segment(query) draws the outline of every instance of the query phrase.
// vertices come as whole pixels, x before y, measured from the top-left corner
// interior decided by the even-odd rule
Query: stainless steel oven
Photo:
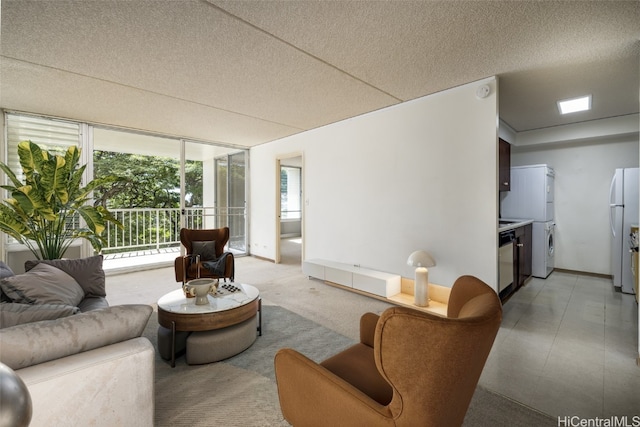
[[[514,282],[514,243],[516,239],[514,230],[507,230],[499,233],[499,275],[498,279],[499,285],[499,292],[501,292]]]

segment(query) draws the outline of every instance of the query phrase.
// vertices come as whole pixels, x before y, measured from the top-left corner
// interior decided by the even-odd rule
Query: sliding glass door
[[[230,250],[239,253],[246,253],[246,243],[247,239],[246,226],[246,151],[240,151],[216,157],[215,162],[215,202],[218,209],[218,227],[228,226],[230,230]]]

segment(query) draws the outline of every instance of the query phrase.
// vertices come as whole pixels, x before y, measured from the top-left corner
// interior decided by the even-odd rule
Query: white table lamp
[[[414,292],[414,303],[418,306],[425,307],[429,305],[428,284],[428,271],[427,267],[432,267],[437,264],[430,254],[422,250],[411,253],[406,264],[416,267],[415,271]]]

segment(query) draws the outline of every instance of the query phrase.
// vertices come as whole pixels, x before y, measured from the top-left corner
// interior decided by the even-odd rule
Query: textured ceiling
[[[580,121],[639,113],[640,1],[614,1],[578,2],[546,1],[181,1],[48,1],[2,0],[0,107],[243,146],[259,144],[494,75],[500,78],[500,117],[517,132]],[[555,100],[593,93],[593,111],[560,118]]]

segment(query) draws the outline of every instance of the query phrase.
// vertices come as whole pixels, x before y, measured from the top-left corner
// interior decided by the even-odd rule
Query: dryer
[[[511,185],[511,190],[501,193],[503,196],[501,203],[501,216],[505,218],[512,218],[529,219],[539,222],[545,222],[554,220],[554,192],[555,170],[544,163],[543,165],[516,166],[510,169]]]

